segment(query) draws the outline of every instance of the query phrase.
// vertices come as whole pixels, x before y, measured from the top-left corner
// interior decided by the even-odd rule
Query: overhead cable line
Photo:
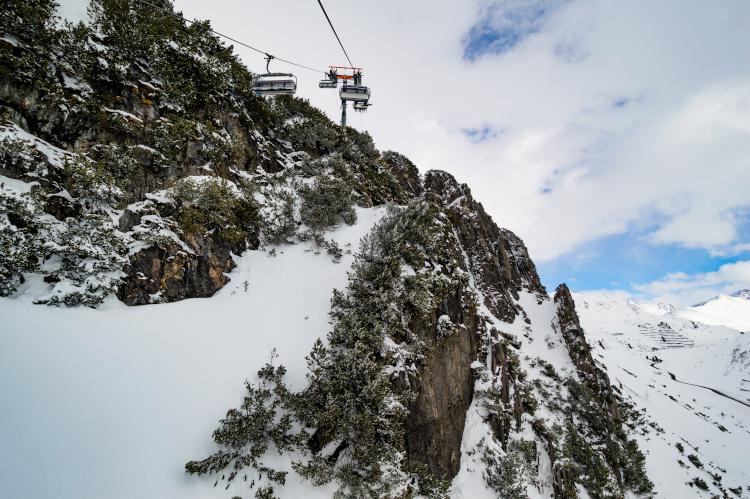
[[[285,63],[311,71],[326,74],[326,72],[321,70],[310,67],[300,64],[275,56],[273,56],[267,52],[254,47],[248,44],[229,36],[214,30],[212,28],[208,28],[209,31],[214,34],[220,36],[237,44],[259,53],[267,57],[271,56],[272,58]],[[151,3],[146,0],[140,0],[140,2],[173,15],[174,13],[163,7]],[[197,23],[197,21],[184,18],[185,21],[191,24]]]
[[[352,67],[354,66],[345,49],[342,42],[333,25],[323,5],[321,0],[318,0],[318,4],[319,4],[335,36],[345,55],[347,60]]]

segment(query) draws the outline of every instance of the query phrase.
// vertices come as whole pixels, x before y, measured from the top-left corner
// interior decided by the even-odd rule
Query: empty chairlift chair
[[[348,101],[356,103],[367,103],[370,98],[370,90],[368,87],[361,85],[348,85],[344,84],[339,92],[340,97],[342,101]]]
[[[253,82],[252,89],[255,94],[261,96],[294,95],[296,91],[297,85],[296,77],[292,74],[286,73],[266,73],[257,77]]]
[[[328,79],[324,79],[319,82],[319,88],[335,88],[338,86],[337,81],[332,81]]]
[[[259,75],[253,80],[252,86],[252,90],[256,95],[263,96],[292,95],[296,94],[297,84],[297,79],[292,73],[270,73],[269,68],[270,61],[274,58],[270,55],[267,55],[267,73]]]

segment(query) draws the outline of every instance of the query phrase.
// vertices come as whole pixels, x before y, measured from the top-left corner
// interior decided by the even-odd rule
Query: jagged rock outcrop
[[[465,326],[462,331],[441,343],[428,353],[417,378],[417,399],[410,407],[406,433],[409,459],[428,465],[437,476],[450,479],[458,470],[461,439],[464,427],[465,415],[473,396],[474,375],[470,364],[478,358],[484,325],[475,308],[468,308],[462,290],[456,290],[441,313],[448,315],[452,322]],[[457,240],[460,253],[457,257],[485,297],[485,305],[499,317],[511,322],[522,311],[516,304],[519,291],[524,290],[536,293],[541,299],[547,296],[524,245],[512,232],[499,228],[485,211],[482,205],[474,200],[467,185],[458,183],[452,175],[442,171],[433,170],[426,173],[424,179],[424,199],[438,204],[447,215]],[[491,423],[501,441],[506,443],[513,420],[519,426],[523,405],[522,394],[516,390],[511,401],[511,384],[515,384],[518,368],[506,353],[499,331],[492,331],[496,342],[491,345],[492,370],[502,374],[502,402],[516,407],[509,418],[495,418]],[[435,325],[415,323],[412,327],[422,337],[436,337]]]
[[[382,160],[397,179],[399,184],[404,190],[414,196],[422,195],[423,189],[421,177],[417,168],[408,158],[394,151],[385,151],[382,155]]]
[[[621,417],[615,393],[606,372],[597,366],[592,356],[590,346],[587,342],[576,311],[574,301],[567,285],[563,283],[555,290],[554,301],[557,305],[557,318],[561,333],[565,341],[568,352],[582,380],[597,396],[602,407],[605,407],[614,428],[620,427]]]
[[[480,326],[478,315],[471,305],[473,297],[467,296],[467,290],[457,289],[450,294],[435,314],[433,324],[414,319],[410,325],[411,330],[420,338],[424,339],[431,347],[419,365],[419,375],[414,377],[416,396],[408,408],[409,412],[405,428],[407,457],[410,462],[426,465],[435,476],[450,480],[458,471],[461,455],[460,446],[463,434],[467,410],[473,399],[474,381],[471,365],[476,358],[479,350],[479,336],[473,333]],[[458,332],[446,338],[441,338],[437,327],[442,317],[448,317],[451,323],[460,327]]]
[[[124,267],[127,277],[116,293],[118,298],[128,305],[142,305],[159,301],[166,302],[178,301],[186,298],[209,297],[224,286],[230,279],[225,275],[236,266],[231,253],[237,254],[247,249],[257,249],[258,245],[257,232],[250,241],[244,240],[239,244],[233,244],[221,238],[215,232],[205,235],[187,235],[186,240],[187,248],[174,243],[164,242],[147,247],[130,256],[129,263]]]
[[[524,289],[538,294],[540,298],[546,297],[547,293],[539,278],[534,265],[523,242],[512,232],[498,227],[484,210],[482,204],[473,199],[469,187],[465,184],[459,184],[451,174],[440,171],[429,171],[425,176],[425,198],[436,200],[444,206],[451,217],[456,232],[466,253],[471,273],[475,277],[477,286],[485,298],[485,305],[498,317],[507,322],[512,322],[516,315],[523,312],[517,307],[518,292]]]
[[[574,411],[580,411],[579,417],[586,422],[589,431],[594,431],[605,447],[604,458],[619,489],[630,488],[642,493],[651,490],[652,484],[643,473],[642,466],[643,456],[633,441],[628,442],[623,426],[623,417],[619,402],[620,398],[604,369],[598,366],[593,358],[590,345],[586,341],[570,291],[564,283],[555,290],[554,301],[557,306],[557,325],[563,337],[569,354],[584,388],[580,389],[573,385],[574,399],[582,394],[588,393],[591,400],[582,399],[584,403],[575,407]],[[573,486],[567,472],[560,472],[560,490],[571,489]],[[556,492],[556,498],[568,497],[564,494]]]

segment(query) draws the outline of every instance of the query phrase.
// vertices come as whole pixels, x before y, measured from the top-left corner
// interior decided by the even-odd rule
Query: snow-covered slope
[[[711,325],[724,325],[742,331],[750,332],[750,290],[745,290],[729,295],[720,295],[712,299],[689,308],[681,309],[674,312],[676,316],[686,319],[700,322]]]
[[[520,339],[524,356],[520,359],[523,367],[528,373],[531,380],[544,380],[545,378],[538,366],[532,364],[539,359],[550,363],[561,376],[575,375],[575,368],[566,350],[562,336],[554,326],[555,322],[556,306],[552,300],[539,300],[537,296],[530,293],[522,293],[519,302],[526,313],[525,317],[519,316],[511,325],[492,318],[492,326],[497,328]],[[480,443],[490,439],[484,420],[486,416],[481,406],[481,401],[475,400],[468,412],[462,445],[461,469],[455,479],[449,497],[457,499],[492,499],[498,497],[496,493],[488,487],[481,477],[487,471],[481,455],[475,451]],[[553,496],[552,467],[549,456],[540,451],[536,473],[527,485],[525,493],[531,499],[542,499]],[[524,439],[533,441],[535,437],[531,425],[533,418],[527,415],[520,430],[511,431],[511,438],[515,440]],[[552,417],[550,412],[543,409],[537,416]],[[487,389],[479,385],[477,389]]]
[[[682,497],[709,496],[740,487],[745,495],[750,483],[750,471],[747,465],[747,450],[750,446],[750,335],[723,326],[711,326],[641,307],[617,293],[590,292],[575,294],[577,309],[588,339],[598,359],[606,368],[613,383],[621,387],[623,395],[641,411],[651,427],[648,433],[639,436],[639,443],[646,453],[649,475],[662,497]],[[696,477],[705,481],[711,491],[704,493],[695,485],[689,485]]]
[[[185,498],[230,497],[232,491],[212,487],[213,482],[185,476],[184,465],[188,459],[209,453],[212,448],[208,438],[227,408],[237,406],[245,392],[242,380],[254,379],[256,371],[269,359],[274,348],[289,370],[287,379],[295,390],[304,387],[306,369],[305,358],[317,337],[325,338],[332,289],[344,289],[353,256],[345,253],[339,264],[307,243],[275,247],[275,257],[268,251],[250,251],[237,258],[238,266],[230,275],[231,282],[210,299],[198,299],[141,307],[127,307],[112,297],[95,311],[84,307],[61,309],[32,304],[35,282],[27,282],[19,297],[1,299],[0,370],[0,433],[2,437],[0,497],[17,499],[62,498]],[[357,249],[359,240],[387,210],[359,208],[357,225],[344,226],[327,236],[336,240],[343,249]],[[280,497],[332,497],[334,487],[314,487],[290,474]],[[233,485],[239,495],[248,492],[240,480]]]
[[[638,302],[636,304],[639,308],[648,313],[655,315],[663,315],[673,313],[676,309],[675,305],[660,302],[658,303],[642,303]]]

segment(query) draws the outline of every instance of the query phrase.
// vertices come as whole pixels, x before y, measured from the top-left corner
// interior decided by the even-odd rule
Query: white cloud
[[[750,288],[750,260],[744,260],[733,263],[723,265],[716,271],[702,273],[688,274],[681,272],[669,274],[658,280],[645,284],[633,286],[635,291],[650,299],[686,306],[708,299],[720,293],[730,294],[740,289]]]
[[[725,247],[709,250],[709,254],[714,257],[730,257],[740,255],[744,253],[750,253],[750,243],[743,243],[739,244],[730,245]]]
[[[630,1],[574,0],[556,7],[542,23],[534,24],[522,41],[500,56],[484,56],[471,63],[463,59],[463,41],[488,1],[384,0],[369,2],[329,0],[325,4],[354,63],[365,66],[365,82],[373,88],[373,106],[363,118],[350,112],[350,124],[359,127],[361,118],[381,149],[395,149],[409,156],[422,169],[446,169],[468,183],[496,221],[522,236],[536,260],[551,259],[599,237],[620,233],[635,225],[658,225],[650,240],[655,243],[678,243],[719,253],[750,243],[738,236],[739,210],[750,205],[750,45],[750,3],[743,0],[708,2],[700,0]],[[341,63],[343,58],[316,2],[235,0],[176,0],[176,4],[189,18],[210,18],[215,28],[277,55],[317,67]],[[340,111],[336,92],[317,89],[318,75],[298,69],[301,93],[336,119]],[[461,130],[487,127],[502,132],[473,143]],[[263,70],[262,57],[238,46],[237,50],[252,70]],[[62,0],[65,5],[83,0]]]

